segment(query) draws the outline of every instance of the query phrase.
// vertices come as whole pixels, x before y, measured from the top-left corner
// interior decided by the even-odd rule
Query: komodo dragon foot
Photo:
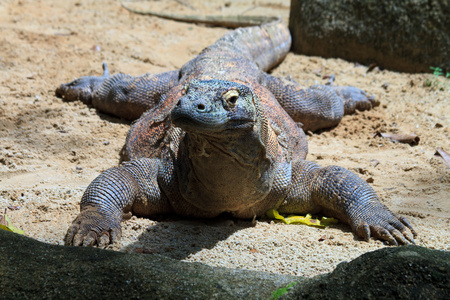
[[[362,90],[355,87],[349,86],[333,86],[334,91],[340,96],[344,99],[344,114],[349,114],[353,113],[357,110],[361,111],[368,110],[374,107],[379,105],[380,103],[373,95],[369,96],[367,93]]]
[[[55,94],[58,98],[62,98],[67,101],[74,101],[78,100],[84,102],[82,103],[91,104],[94,93],[98,88],[109,76],[109,70],[106,63],[103,63],[103,76],[87,76],[81,77],[69,83],[62,84],[56,89]]]

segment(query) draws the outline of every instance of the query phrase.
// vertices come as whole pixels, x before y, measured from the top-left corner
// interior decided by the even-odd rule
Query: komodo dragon
[[[307,153],[307,142],[304,131],[330,127],[339,123],[343,115],[371,108],[376,102],[364,92],[356,88],[319,85],[304,88],[292,80],[278,78],[265,73],[284,58],[292,44],[288,29],[280,22],[272,22],[264,25],[237,29],[228,33],[179,69],[159,74],[146,74],[138,77],[122,74],[110,76],[105,63],[103,76],[82,77],[57,88],[56,95],[69,101],[80,100],[104,112],[134,121],[126,138],[125,153],[131,161],[105,171],[89,185],[81,200],[81,211],[68,230],[65,239],[67,245],[99,246],[103,247],[119,239],[121,235],[121,222],[133,214],[142,217],[170,213],[191,217],[210,218],[226,212],[237,218],[249,219],[263,215],[272,208],[282,213],[321,213],[335,217],[350,225],[355,234],[369,240],[371,236],[395,245],[413,243],[416,233],[406,219],[393,213],[381,203],[374,190],[361,178],[339,166],[320,167],[316,163],[305,160]]]

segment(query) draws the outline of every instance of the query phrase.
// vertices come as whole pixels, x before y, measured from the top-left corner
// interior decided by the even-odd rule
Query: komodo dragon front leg
[[[80,206],[80,213],[69,228],[65,237],[65,244],[80,246],[92,246],[96,243],[99,247],[103,247],[120,239],[121,235],[121,221],[125,220],[133,214],[139,216],[146,216],[150,214],[162,214],[173,213],[167,198],[161,191],[159,184],[160,170],[163,168],[159,159],[145,159],[131,161],[119,167],[110,168],[97,177],[88,187],[83,195]]]
[[[296,213],[300,214],[321,212],[327,215],[335,217],[341,221],[350,225],[354,233],[368,241],[371,236],[381,240],[385,240],[393,245],[415,243],[412,235],[408,231],[408,227],[415,237],[416,233],[406,218],[394,214],[380,201],[376,193],[370,185],[355,174],[342,167],[334,166],[321,167],[313,162],[301,160],[292,162],[292,174],[291,183],[286,197],[278,208],[279,212],[288,214]]]

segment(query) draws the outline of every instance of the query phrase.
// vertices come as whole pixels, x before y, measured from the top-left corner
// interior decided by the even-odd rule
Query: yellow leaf
[[[293,215],[286,217],[284,217],[278,213],[278,211],[274,209],[270,209],[266,214],[270,219],[274,219],[282,222],[286,224],[304,224],[309,226],[324,227],[328,226],[331,224],[339,223],[336,219],[332,218],[322,217],[321,220],[315,219],[312,218],[310,214],[308,214],[305,216],[297,216]]]
[[[25,232],[23,230],[15,228],[16,227],[12,226],[10,221],[9,220],[8,216],[5,213],[2,217],[1,213],[0,216],[1,217],[3,218],[2,223],[3,223],[6,225],[0,224],[0,229],[1,229],[13,232],[19,234],[24,234]]]

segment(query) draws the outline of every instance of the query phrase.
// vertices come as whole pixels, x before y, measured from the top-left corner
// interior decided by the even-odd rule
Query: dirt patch
[[[53,244],[60,244],[67,228],[78,212],[79,201],[85,188],[100,172],[119,163],[119,155],[129,126],[128,122],[103,114],[81,103],[63,101],[54,96],[54,90],[59,84],[84,75],[100,75],[102,61],[108,61],[111,73],[121,72],[136,75],[166,71],[180,67],[205,47],[223,35],[228,29],[205,27],[132,14],[122,9],[117,1],[17,1],[7,0],[0,3],[0,209],[8,208],[8,215],[15,226],[25,230],[26,235]],[[326,59],[289,54],[284,62],[272,72],[278,76],[292,75],[300,84],[309,85],[326,82],[324,75],[336,74],[336,84],[357,86],[376,96],[382,104],[374,110],[346,117],[336,128],[309,136],[310,159],[324,165],[336,164],[350,169],[372,184],[384,203],[397,213],[407,216],[418,233],[417,244],[433,249],[450,250],[450,172],[434,154],[437,147],[450,151],[450,128],[449,81],[441,77],[429,87],[424,87],[425,79],[435,80],[432,75],[399,73],[376,69],[366,74],[367,68],[338,59]],[[366,252],[386,246],[379,241],[364,242],[354,237],[348,226],[342,224],[325,229],[302,226],[290,226],[261,221],[254,227],[247,221],[221,219],[206,221],[167,218],[153,221],[134,217],[123,224],[123,240],[112,249],[142,253],[157,253],[179,259],[202,262],[210,265],[232,267],[308,276],[331,271],[339,262],[350,260]],[[244,11],[243,4],[231,2],[228,6],[212,1],[202,6],[199,1],[183,1],[197,8],[195,12],[175,1],[152,2],[157,9],[190,13],[229,13]],[[249,14],[280,14],[286,21],[290,1],[261,1],[246,5]],[[373,135],[378,131],[393,133],[413,133],[421,137],[418,145],[399,144]]]

